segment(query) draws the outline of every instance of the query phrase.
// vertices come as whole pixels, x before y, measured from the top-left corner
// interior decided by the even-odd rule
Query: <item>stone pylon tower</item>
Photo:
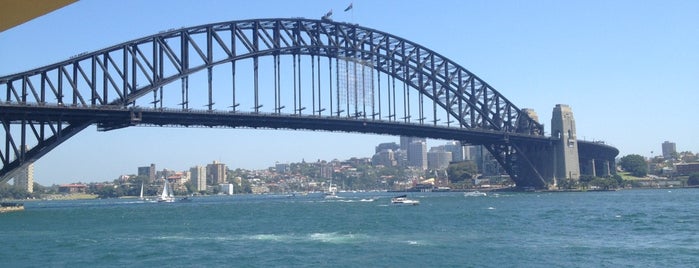
[[[579,180],[580,176],[580,168],[575,123],[572,110],[568,105],[562,104],[557,104],[553,110],[551,125],[551,134],[553,139],[559,139],[554,143],[553,150],[553,154],[554,180],[568,179]]]

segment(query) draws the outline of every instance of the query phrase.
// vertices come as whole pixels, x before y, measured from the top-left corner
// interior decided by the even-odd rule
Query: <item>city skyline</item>
[[[493,3],[487,2],[438,1],[429,5],[398,5],[394,2],[353,1],[353,11],[341,12],[350,1],[266,2],[247,3],[245,8],[235,3],[206,1],[188,2],[134,1],[112,2],[86,0],[78,2],[0,33],[0,58],[12,63],[0,65],[0,75],[15,73],[54,63],[87,51],[92,51],[169,29],[229,20],[276,17],[296,17],[317,18],[334,8],[333,20],[353,23],[394,34],[425,46],[455,61],[485,80],[520,108],[534,108],[549,134],[551,112],[556,103],[569,104],[575,115],[579,140],[602,140],[618,148],[621,156],[629,154],[648,156],[661,152],[660,144],[667,140],[677,144],[677,151],[698,151],[699,146],[693,136],[691,106],[698,97],[699,56],[694,49],[699,46],[696,14],[699,4],[691,1],[677,1],[672,5],[653,3],[591,1],[583,3],[533,2],[525,4],[511,1]],[[218,160],[234,168],[258,169],[278,162],[307,161],[369,157],[378,143],[397,141],[399,137],[323,132],[238,129],[202,129],[135,127],[101,133],[90,127],[56,148],[35,163],[35,182],[46,184],[91,180],[98,181],[110,180],[134,167],[154,162],[163,167],[183,168]],[[426,19],[420,20],[409,14],[423,14]],[[463,10],[475,10],[465,16]]]

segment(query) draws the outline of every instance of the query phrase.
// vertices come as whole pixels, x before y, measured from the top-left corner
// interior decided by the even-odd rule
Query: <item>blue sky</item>
[[[551,110],[558,103],[571,105],[575,116],[579,139],[602,140],[620,149],[621,154],[659,155],[664,140],[676,142],[678,151],[699,151],[697,108],[699,94],[699,1],[439,1],[334,1],[322,0],[300,1],[131,1],[105,1],[83,0],[0,33],[0,76],[23,71],[54,63],[87,51],[92,51],[169,29],[238,19],[292,17],[319,18],[332,8],[334,20],[351,22],[397,35],[427,47],[457,62],[486,81],[521,108],[534,108],[549,132]],[[35,163],[35,180],[43,185],[82,181],[111,181],[121,174],[134,174],[137,167],[155,163],[158,169],[166,168],[180,170],[218,160],[228,164],[230,168],[262,168],[281,162],[326,160],[370,156],[379,142],[398,141],[398,137],[320,132],[236,129],[201,129],[134,127],[108,132],[97,132],[95,127],[90,127],[66,142]],[[350,13],[341,11],[351,3],[355,7]],[[430,141],[431,146],[444,141]]]

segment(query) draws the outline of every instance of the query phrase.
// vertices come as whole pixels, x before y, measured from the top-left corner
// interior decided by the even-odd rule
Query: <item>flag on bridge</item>
[[[353,3],[349,3],[351,4],[346,8],[344,10],[345,12],[351,10],[353,7]]]

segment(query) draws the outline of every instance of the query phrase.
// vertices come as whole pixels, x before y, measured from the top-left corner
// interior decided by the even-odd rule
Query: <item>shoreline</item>
[[[24,206],[23,203],[9,202],[4,202],[0,203],[0,213],[12,212],[17,211],[22,211],[24,210]]]

